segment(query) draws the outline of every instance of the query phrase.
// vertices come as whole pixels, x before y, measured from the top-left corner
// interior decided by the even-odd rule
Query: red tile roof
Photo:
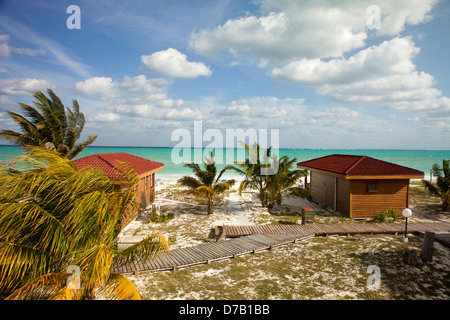
[[[424,176],[424,172],[403,166],[366,156],[365,156],[335,154],[297,163],[297,167],[316,169],[349,176],[384,176],[393,175],[416,176]]]
[[[121,177],[121,163],[125,162],[131,165],[137,174],[142,177],[163,169],[165,164],[140,157],[125,153],[105,153],[103,154],[95,154],[74,160],[74,162],[79,169],[90,166],[99,167],[111,180],[119,180]]]

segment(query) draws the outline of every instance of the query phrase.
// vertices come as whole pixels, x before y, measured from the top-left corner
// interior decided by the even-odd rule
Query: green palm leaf
[[[43,93],[39,91],[32,93],[35,100],[31,106],[21,103],[19,104],[23,111],[24,116],[18,114],[13,112],[7,111],[10,116],[20,128],[20,132],[16,132],[11,130],[2,130],[0,133],[0,138],[14,143],[20,146],[24,146],[31,145],[44,147],[47,143],[51,143],[59,153],[71,159],[75,157],[84,149],[95,141],[98,136],[94,135],[88,136],[87,140],[77,143],[83,130],[85,122],[84,114],[80,112],[77,100],[72,101],[72,110],[65,108],[60,99],[51,88],[47,90],[48,97]]]
[[[16,161],[18,169],[14,170],[0,165],[0,292],[9,293],[9,299],[79,299],[94,298],[97,290],[104,287],[109,281],[114,262],[126,263],[140,258],[153,259],[169,247],[164,236],[145,241],[138,246],[117,254],[115,250],[116,239],[124,223],[131,215],[136,206],[134,189],[139,181],[136,173],[124,164],[122,180],[124,187],[119,191],[103,172],[96,168],[77,169],[73,162],[53,151],[37,147],[27,147],[27,154]],[[66,289],[65,280],[69,277],[68,267],[74,265],[80,268],[81,288],[75,291]],[[120,293],[120,288],[126,281],[122,280],[116,291]],[[140,297],[135,292],[127,298]],[[125,297],[125,291],[117,297]]]

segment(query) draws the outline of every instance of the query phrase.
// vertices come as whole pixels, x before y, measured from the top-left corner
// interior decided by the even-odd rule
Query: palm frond
[[[96,168],[85,168],[79,171],[73,162],[53,151],[37,147],[27,147],[27,154],[16,160],[18,169],[14,170],[0,165],[0,291],[16,290],[12,297],[32,297],[58,299],[93,297],[96,288],[105,284],[110,274],[114,257],[113,248],[122,222],[129,217],[129,212],[135,208],[135,193],[132,188],[140,181],[124,164],[123,181],[126,187],[121,190],[117,190],[107,176]],[[62,284],[54,288],[46,286],[55,276],[46,282],[46,275],[64,273],[69,264],[78,266],[81,271],[82,289],[83,293],[67,291]],[[165,238],[159,242],[168,247]],[[147,251],[151,251],[148,244]]]
[[[139,242],[125,249],[119,253],[114,257],[114,267],[120,267],[136,261],[144,263],[150,259],[151,260],[155,259],[158,255],[163,254],[169,251],[169,244],[166,237],[161,234],[156,234],[148,236]]]
[[[200,181],[196,178],[191,176],[183,176],[183,177],[179,179],[177,183],[181,186],[183,187],[187,187],[191,189],[195,189],[199,187],[201,185]]]
[[[440,192],[438,188],[429,181],[425,180],[422,180],[422,182],[426,190],[433,194],[437,196],[440,196]]]
[[[80,289],[73,289],[69,288],[67,285],[63,287],[58,291],[48,297],[48,300],[81,300],[83,297],[82,290]]]
[[[48,98],[42,91],[37,91],[32,94],[35,99],[33,102],[34,107],[21,103],[19,104],[23,110],[24,116],[8,111],[9,116],[15,121],[21,130],[21,132],[15,132],[11,130],[1,130],[0,137],[21,146],[28,145],[32,145],[44,147],[45,143],[52,143],[58,152],[71,159],[75,157],[85,148],[96,140],[97,135],[91,135],[83,142],[76,143],[79,138],[84,127],[85,121],[84,114],[80,112],[78,102],[74,99],[72,102],[73,111],[69,109],[66,110],[60,98],[54,93],[52,89],[47,90]]]
[[[138,290],[132,282],[126,277],[120,274],[112,273],[106,283],[103,287],[99,288],[98,293],[108,300],[141,300],[142,298]]]
[[[81,285],[87,290],[92,290],[104,284],[109,277],[113,261],[113,250],[108,246],[104,244],[100,244],[89,249],[83,250],[74,260],[71,264],[80,268]]]
[[[34,279],[34,280],[28,282],[17,290],[16,290],[5,299],[7,300],[36,300],[47,299],[58,292],[66,286],[67,279],[71,275],[63,273],[49,273]]]
[[[306,189],[298,187],[292,187],[282,192],[287,196],[293,196],[300,197],[306,199],[311,199],[311,198],[308,191]]]

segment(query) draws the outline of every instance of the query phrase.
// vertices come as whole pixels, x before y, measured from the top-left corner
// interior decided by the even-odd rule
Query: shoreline
[[[156,186],[157,185],[158,187],[158,183],[168,183],[172,184],[177,182],[177,180],[184,176],[188,175],[189,176],[194,176],[194,174],[185,174],[181,173],[177,174],[158,174],[158,171],[155,175]],[[225,179],[227,180],[234,179],[237,183],[243,181],[246,177],[242,175],[230,174],[224,173],[221,178],[221,180]],[[410,183],[413,182],[419,182],[423,179],[410,179]],[[424,175],[424,180],[429,180],[430,175]],[[310,176],[308,174],[308,181]],[[304,184],[304,180],[302,179],[302,180]]]

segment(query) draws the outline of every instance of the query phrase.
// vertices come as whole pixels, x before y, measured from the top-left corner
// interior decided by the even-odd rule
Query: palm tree
[[[267,206],[267,176],[263,170],[271,166],[270,165],[267,160],[271,158],[271,147],[264,150],[265,159],[261,160],[260,155],[260,145],[256,143],[249,145],[240,141],[239,142],[245,149],[248,155],[245,161],[236,161],[235,164],[239,167],[229,167],[246,177],[241,183],[239,187],[239,195],[242,195],[242,190],[249,189],[257,190],[263,208]]]
[[[0,292],[8,295],[7,299],[93,299],[99,295],[107,299],[140,299],[140,294],[131,281],[121,274],[113,273],[113,269],[137,260],[141,262],[154,258],[168,249],[168,243],[163,235],[155,234],[122,251],[116,250],[116,239],[123,225],[127,223],[137,207],[134,188],[139,182],[137,174],[128,165],[121,180],[126,186],[119,191],[103,172],[99,168],[90,167],[79,170],[73,162],[54,151],[38,147],[27,147],[27,155],[18,159],[16,168],[0,166]],[[72,279],[72,270],[79,271]]]
[[[17,145],[22,146],[37,146],[44,147],[55,150],[70,159],[76,157],[83,149],[91,144],[96,140],[97,136],[93,135],[88,136],[87,140],[83,142],[77,143],[85,124],[85,119],[84,114],[80,112],[77,100],[72,100],[72,110],[65,108],[58,96],[54,93],[52,89],[48,89],[48,98],[40,91],[34,92],[33,96],[36,100],[34,106],[18,103],[23,110],[24,116],[10,111],[6,111],[14,121],[19,125],[21,132],[17,132],[10,130],[1,130],[0,137]]]
[[[278,169],[274,175],[269,175],[266,177],[267,181],[267,189],[269,201],[267,207],[272,208],[275,202],[279,205],[281,204],[283,195],[288,196],[295,196],[305,198],[309,198],[308,192],[303,188],[297,187],[297,182],[301,177],[305,177],[307,174],[305,170],[296,169],[291,171],[291,167],[297,162],[296,158],[291,159],[285,155],[278,160],[274,158],[275,165]]]
[[[435,163],[432,168],[432,175],[437,176],[437,180],[436,185],[431,182],[432,181],[422,180],[425,188],[428,192],[441,198],[442,202],[442,211],[449,211],[450,195],[450,160],[443,159],[443,165],[440,169],[439,165]]]
[[[206,159],[203,163],[204,168],[203,171],[197,163],[189,163],[182,166],[190,168],[194,171],[195,177],[189,176],[184,176],[178,180],[178,185],[189,188],[179,193],[179,197],[185,194],[191,194],[203,197],[206,201],[207,209],[207,214],[212,214],[213,210],[214,202],[216,195],[223,193],[231,187],[236,182],[233,180],[228,180],[225,182],[219,182],[224,172],[230,168],[226,166],[217,176],[217,170],[212,151],[210,151],[210,159]]]
[[[309,198],[308,192],[302,188],[296,187],[297,180],[306,175],[306,171],[302,170],[291,170],[292,166],[298,159],[290,159],[285,155],[278,160],[276,155],[271,154],[271,147],[265,149],[262,160],[261,157],[261,149],[259,144],[255,143],[250,146],[240,141],[238,142],[244,147],[248,154],[248,156],[244,162],[235,162],[238,167],[230,167],[245,177],[239,187],[239,194],[241,195],[243,190],[248,189],[258,190],[258,192],[262,207],[267,207],[272,208],[275,202],[281,204],[283,195],[288,195],[297,196],[305,198]],[[270,164],[268,159],[272,159]]]

